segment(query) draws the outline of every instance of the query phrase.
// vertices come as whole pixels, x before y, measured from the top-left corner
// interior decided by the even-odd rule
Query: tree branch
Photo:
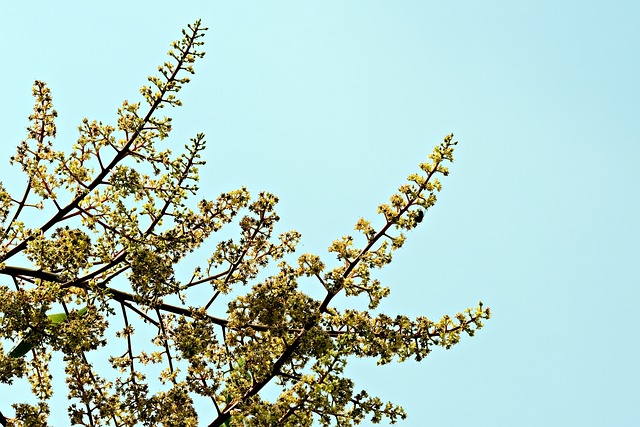
[[[58,223],[66,216],[79,206],[80,202],[97,187],[98,187],[109,174],[130,152],[129,151],[152,118],[154,113],[161,105],[166,94],[173,86],[169,84],[165,84],[161,90],[138,127],[128,139],[125,145],[117,153],[112,160],[94,179],[91,183],[86,186],[86,191],[78,195],[68,204],[63,208],[59,208],[58,212],[39,228],[40,232],[45,232]],[[169,79],[171,81],[177,81],[177,75],[182,69],[185,60],[199,33],[199,27],[195,27],[189,40],[189,46],[178,61]],[[0,260],[3,261],[8,259],[24,250],[33,237],[28,237],[5,254]]]

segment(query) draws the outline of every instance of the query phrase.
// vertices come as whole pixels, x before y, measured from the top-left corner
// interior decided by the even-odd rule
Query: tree
[[[202,38],[206,29],[196,20],[171,47],[168,60],[140,91],[147,105],[123,101],[115,126],[85,119],[79,127],[79,137],[69,154],[54,149],[56,113],[48,86],[37,80],[33,87],[35,105],[26,139],[10,162],[20,166],[26,177],[25,192],[16,198],[0,185],[1,273],[12,280],[0,286],[0,382],[11,384],[14,379],[27,377],[37,404],[13,403],[14,418],[0,414],[1,425],[46,426],[53,389],[49,369],[53,354],[63,356],[70,405],[68,411],[71,424],[131,426],[136,425],[195,426],[200,418],[209,426],[310,426],[315,420],[322,425],[354,425],[369,417],[374,423],[386,418],[393,422],[406,417],[402,408],[361,391],[343,373],[351,357],[374,357],[381,364],[426,356],[437,346],[448,348],[459,342],[462,332],[472,336],[491,312],[481,304],[435,322],[426,318],[390,317],[375,310],[389,292],[371,273],[392,262],[392,253],[403,245],[406,232],[418,226],[442,187],[437,175],[447,175],[455,144],[450,134],[387,203],[379,206],[379,226],[361,218],[354,227],[361,237],[342,236],[328,248],[337,259],[330,267],[318,256],[306,253],[292,259],[300,236],[295,230],[274,236],[276,196],[265,192],[252,199],[246,187],[192,204],[189,197],[195,196],[205,143],[204,134],[195,135],[179,154],[160,147],[171,131],[171,119],[158,114],[163,107],[182,105],[176,94],[194,72],[193,63],[204,55]],[[181,279],[176,266],[224,226],[231,223],[239,225],[239,238],[219,241],[206,262]],[[339,293],[368,300],[367,310],[339,310],[331,304]],[[303,292],[298,284],[312,282],[325,296],[317,299]],[[226,318],[211,313],[213,301],[228,299]],[[210,399],[210,410],[197,414],[193,402],[196,395]],[[267,384],[274,384],[279,394],[270,399],[262,395]],[[24,221],[24,213],[35,209],[43,212]],[[134,340],[134,333],[148,334],[149,340]],[[150,371],[160,379],[149,382]],[[112,369],[97,368],[107,362]]]

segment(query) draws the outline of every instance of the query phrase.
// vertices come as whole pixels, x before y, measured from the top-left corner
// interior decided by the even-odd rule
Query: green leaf
[[[48,317],[51,322],[50,325],[55,326],[66,320],[68,316],[67,315],[66,313],[58,313],[56,314],[48,315]],[[78,316],[82,316],[87,312],[87,308],[86,306],[79,310],[78,311]]]
[[[25,336],[18,344],[9,354],[9,357],[15,358],[19,358],[27,354],[37,344],[32,341],[33,338],[31,332],[28,332]],[[58,313],[47,316],[50,321],[50,326],[57,326],[69,317],[66,313]],[[77,315],[82,316],[88,311],[86,306],[79,310]]]
[[[48,317],[51,323],[51,325],[57,325],[64,321],[67,317],[68,317],[66,313],[60,313],[56,314],[48,315]]]
[[[15,358],[19,358],[25,355],[34,347],[34,343],[30,342],[30,334],[26,334],[28,335],[9,353],[9,357]]]

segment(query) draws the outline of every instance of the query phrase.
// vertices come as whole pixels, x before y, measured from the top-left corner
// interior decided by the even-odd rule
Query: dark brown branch
[[[27,268],[12,266],[6,266],[0,270],[0,274],[9,275],[15,277],[27,277],[38,278],[44,280],[55,282],[62,283],[63,281],[58,274],[53,273],[40,270],[35,270]]]
[[[148,322],[153,325],[159,328],[159,323],[133,305],[127,302],[123,301],[120,303],[140,316],[143,320]]]
[[[0,270],[0,274],[6,274],[15,277],[27,277],[38,278],[52,282],[63,283],[63,288],[74,286],[84,288],[86,287],[86,276],[82,278],[82,282],[79,281],[65,282],[59,274],[44,271],[18,267],[8,266]],[[111,295],[114,300],[121,303],[127,303],[128,307],[133,308],[127,302],[136,302],[134,294],[118,290],[114,288],[103,286],[104,290]],[[192,310],[186,308],[163,303],[160,303],[154,308],[179,315],[183,315],[192,318],[193,316]],[[226,327],[229,322],[225,319],[220,318],[211,315],[206,316],[215,324]],[[267,331],[272,329],[266,326],[254,324],[249,324],[244,326],[259,331]]]
[[[21,213],[21,212],[26,205],[26,201],[30,192],[31,188],[31,179],[29,179],[22,199],[18,204],[18,209],[17,209],[8,225],[5,229],[2,236],[4,241],[4,238],[7,234]]]
[[[126,309],[123,303],[121,303],[121,307],[123,315],[123,319],[125,324],[125,329],[127,337],[127,351],[129,355],[130,364],[130,368],[131,378],[135,384],[135,378],[134,371],[135,373],[134,360],[131,338],[131,333],[129,329],[129,325],[128,318],[126,314]]]
[[[63,281],[59,274],[25,268],[7,266],[0,273],[18,277],[22,276],[38,278],[54,282],[62,283]],[[104,289],[112,296],[115,301],[119,302],[135,312],[146,320],[157,327],[161,326],[143,312],[129,302],[136,302],[133,294],[105,286]],[[155,309],[191,318],[194,318],[193,313],[190,309],[169,304],[161,303],[156,306]],[[208,319],[213,323],[218,325],[224,328],[228,326],[228,320],[207,314]],[[333,338],[343,335],[357,333],[346,330],[325,330],[324,332]],[[243,328],[249,328],[262,332],[271,330],[272,328],[264,325],[254,324],[245,324]],[[445,334],[456,332],[463,328],[462,324],[450,329],[446,329]],[[306,329],[290,329],[288,332],[302,334]],[[470,316],[467,325],[474,323],[479,318],[476,316]],[[434,332],[427,335],[430,338],[439,336],[439,332]],[[81,283],[71,283],[72,286],[84,287],[85,282]],[[298,336],[287,346],[288,347],[294,345]],[[413,338],[417,339],[424,336],[416,334]],[[375,337],[381,334],[374,334]]]
[[[174,373],[174,369],[169,344],[167,338],[168,335],[165,329],[164,324],[162,320],[161,314],[158,308],[156,308],[156,313],[158,317],[158,322],[160,326],[160,330],[163,336],[162,339],[166,351],[169,367],[172,374]],[[171,380],[174,385],[176,384],[175,377],[172,376]]]
[[[217,279],[226,275],[230,270],[230,268],[226,270],[216,274],[197,280],[194,281],[193,279],[183,287],[186,289],[207,282]]]

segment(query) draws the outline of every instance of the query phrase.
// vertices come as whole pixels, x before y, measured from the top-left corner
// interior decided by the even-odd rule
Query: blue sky
[[[3,42],[0,154],[7,159],[25,135],[34,79],[48,82],[58,111],[58,142],[70,145],[83,116],[112,123],[122,99],[137,100],[139,87],[164,59],[169,43],[178,37],[180,29],[200,17],[209,28],[205,58],[196,65],[196,76],[180,95],[185,107],[172,111],[176,144],[202,131],[209,142],[206,167],[202,170],[203,192],[208,198],[245,184],[253,193],[266,189],[280,196],[281,230],[295,228],[304,235],[300,250],[324,254],[333,239],[350,232],[359,216],[374,217],[377,204],[384,202],[448,132],[460,141],[453,168],[436,205],[381,276],[393,291],[382,310],[437,318],[482,301],[494,311],[484,330],[448,351],[437,350],[423,362],[376,367],[374,361],[359,361],[350,370],[360,386],[403,405],[410,415],[403,425],[556,426],[640,425],[637,311],[640,294],[638,286],[640,111],[640,58],[638,54],[640,3],[633,1],[464,1],[342,2],[246,1],[118,2],[12,2],[2,6],[0,31]],[[12,171],[5,162],[0,180],[10,184]],[[6,396],[10,389],[0,386],[0,395]]]

